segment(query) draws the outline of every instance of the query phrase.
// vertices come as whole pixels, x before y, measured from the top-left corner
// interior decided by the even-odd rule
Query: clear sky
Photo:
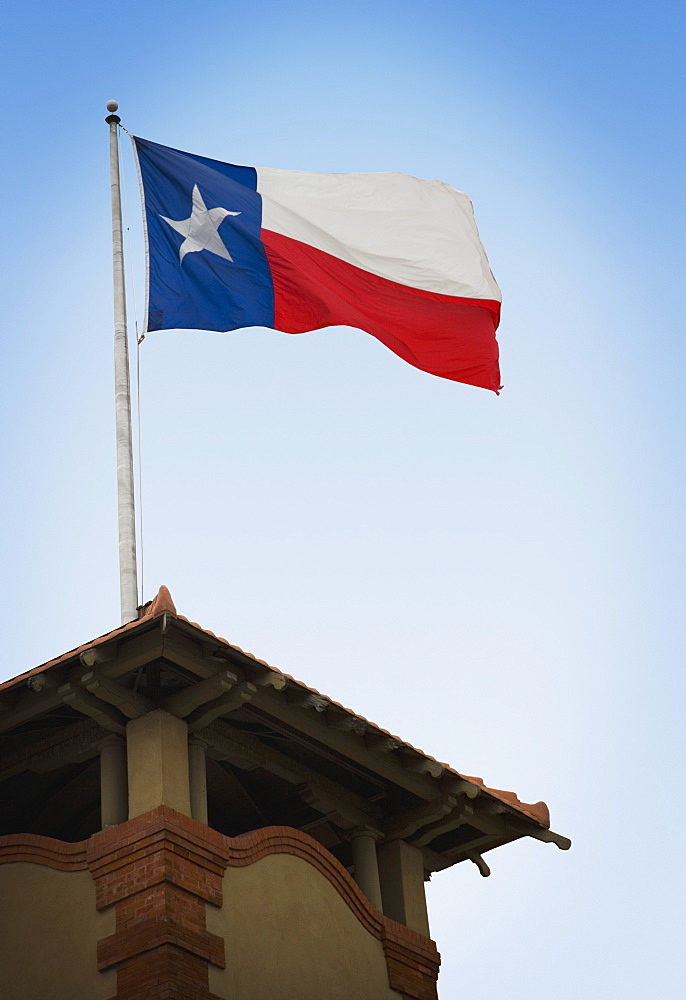
[[[684,14],[677,2],[359,2],[135,2],[50,4],[28,0],[5,14],[2,63],[3,337],[1,526],[3,678],[14,675],[118,625],[108,148],[105,101],[116,97],[127,129],[158,142],[236,163],[320,171],[398,171],[444,180],[469,193],[504,301],[500,333],[504,390],[500,396],[419,373],[360,331],[338,328],[293,338],[267,330],[150,334],[141,347],[145,598],[167,584],[181,613],[332,696],[463,772],[550,806],[553,828],[574,839],[571,852],[526,840],[491,853],[488,881],[470,864],[435,875],[428,889],[432,930],[443,956],[441,999],[640,1000],[677,995],[683,987],[683,800],[679,782],[683,749],[683,326]],[[137,186],[129,148],[123,146],[132,268],[139,319],[144,287]]]

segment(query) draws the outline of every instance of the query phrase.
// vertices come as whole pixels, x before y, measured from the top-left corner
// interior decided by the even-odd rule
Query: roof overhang
[[[246,770],[262,769],[293,786],[302,804],[343,830],[367,828],[380,840],[403,839],[422,850],[427,871],[440,870],[467,859],[476,863],[482,875],[490,873],[482,855],[496,847],[526,836],[567,849],[571,841],[551,831],[546,803],[522,804],[514,793],[486,787],[481,779],[463,775],[324,695],[177,614],[167,590],[163,587],[155,600],[141,610],[141,618],[0,685],[0,733],[21,733],[26,725],[67,705],[82,718],[31,744],[22,739],[0,758],[0,780],[24,768],[39,769],[48,762],[77,759],[109,732],[123,734],[128,721],[159,707],[187,721],[190,733],[206,741],[209,756]],[[164,681],[144,690],[139,678],[155,663]]]

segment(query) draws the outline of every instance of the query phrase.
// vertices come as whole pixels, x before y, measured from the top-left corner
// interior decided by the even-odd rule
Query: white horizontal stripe
[[[500,300],[501,294],[490,270],[487,257],[478,235],[471,202],[467,195],[440,181],[419,179],[398,173],[323,174],[265,168],[257,168],[257,190],[263,198],[262,228],[307,244],[375,274],[411,287],[454,296]]]

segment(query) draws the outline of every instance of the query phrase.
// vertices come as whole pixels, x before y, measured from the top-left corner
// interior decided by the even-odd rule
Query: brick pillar
[[[116,932],[98,942],[98,970],[117,969],[117,994],[113,1000],[216,1000],[209,990],[208,963],[224,968],[224,941],[206,929],[205,907],[207,902],[220,906],[222,901],[222,875],[226,863],[198,833],[202,828],[193,821],[162,806],[142,816],[94,836],[89,843],[88,863],[96,883],[96,908],[115,906]]]

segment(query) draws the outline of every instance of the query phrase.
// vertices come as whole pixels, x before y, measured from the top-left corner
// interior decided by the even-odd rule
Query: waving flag
[[[499,391],[500,379],[495,333],[499,320],[500,294],[478,234],[469,197],[442,182],[421,180],[399,173],[323,174],[228,164],[134,138],[144,197],[148,256],[147,330],[192,329],[223,331],[259,325],[292,334],[345,324],[368,332],[413,366],[438,376]]]

